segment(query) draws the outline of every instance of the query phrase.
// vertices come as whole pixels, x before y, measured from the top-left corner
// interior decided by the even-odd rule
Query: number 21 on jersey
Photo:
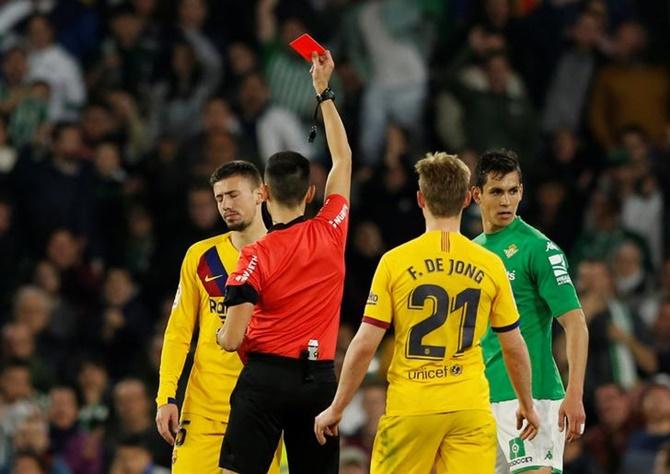
[[[416,287],[410,294],[408,300],[408,308],[412,310],[423,310],[427,304],[432,304],[432,313],[426,318],[412,326],[409,330],[405,353],[406,357],[410,359],[441,360],[445,357],[449,333],[442,331],[444,345],[428,345],[423,343],[423,339],[429,334],[442,328],[451,314],[459,310],[461,318],[457,335],[457,354],[461,353],[470,348],[473,344],[477,313],[481,290],[472,288],[465,289],[452,298],[443,287],[430,284],[424,284]]]

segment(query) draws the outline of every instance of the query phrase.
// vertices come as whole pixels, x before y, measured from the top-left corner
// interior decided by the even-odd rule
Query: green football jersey
[[[512,223],[498,232],[478,236],[474,241],[498,255],[503,260],[520,315],[520,330],[528,347],[532,368],[532,386],[533,398],[555,400],[564,398],[565,392],[552,352],[552,323],[554,318],[581,307],[568,271],[567,259],[561,250],[541,232],[516,217]],[[486,375],[490,384],[491,402],[497,402],[515,399],[516,397],[505,367],[500,344],[496,335],[489,327],[481,343],[486,367]]]

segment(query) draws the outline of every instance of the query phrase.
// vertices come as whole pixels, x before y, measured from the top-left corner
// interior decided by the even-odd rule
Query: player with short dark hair
[[[216,329],[220,328],[226,317],[224,298],[225,281],[235,268],[241,249],[267,233],[260,214],[263,198],[261,174],[253,164],[243,161],[233,161],[220,166],[211,175],[210,182],[219,211],[230,232],[197,242],[188,249],[184,258],[177,291],[165,333],[160,369],[159,387],[156,402],[158,407],[156,419],[158,430],[165,440],[174,445],[172,473],[219,474],[218,457],[222,438],[226,429],[230,409],[229,398],[243,365],[237,354],[221,353],[214,336]],[[199,335],[180,417],[175,398],[178,383],[193,335],[199,328]],[[279,457],[277,457],[269,472],[279,473]]]
[[[542,473],[561,472],[563,465],[563,450],[566,438],[571,441],[580,437],[584,430],[585,415],[582,400],[588,345],[588,331],[582,309],[568,271],[567,259],[559,247],[539,231],[524,222],[516,213],[523,194],[522,174],[516,154],[508,149],[488,151],[481,156],[476,168],[476,184],[473,189],[474,200],[480,205],[484,232],[474,240],[502,259],[521,315],[520,327],[532,360],[533,399],[544,428],[534,440],[521,440],[516,433],[514,415],[518,402],[509,380],[503,369],[498,341],[493,331],[488,331],[481,342],[486,364],[486,374],[490,384],[492,406],[497,423],[499,449],[496,473]],[[566,394],[552,352],[552,326],[555,318],[566,332],[566,347],[569,366],[569,378]]]
[[[220,465],[225,473],[261,474],[271,461],[273,451],[283,430],[290,473],[337,474],[339,461],[339,441],[334,438],[322,446],[315,439],[313,433],[314,417],[331,403],[336,387],[334,363],[344,276],[344,252],[348,225],[351,176],[351,153],[345,130],[333,101],[334,95],[327,85],[335,65],[327,51],[323,56],[313,56],[312,71],[313,84],[323,117],[328,145],[333,164],[325,186],[325,202],[317,216],[309,221],[303,216],[306,204],[312,200],[316,189],[309,185],[309,161],[297,152],[279,152],[269,158],[265,172],[266,203],[274,224],[265,237],[243,250],[237,269],[228,279],[225,303],[229,307],[224,329],[217,334],[220,345],[227,351],[238,350],[243,358],[248,360],[231,397],[231,416],[221,450]]]
[[[383,254],[374,276],[362,324],[347,351],[336,396],[331,406],[316,418],[314,430],[320,442],[335,434],[344,409],[353,397],[387,329],[394,327],[394,351],[387,378],[389,382],[386,412],[379,422],[372,453],[371,474],[400,473],[465,473],[492,474],[496,453],[495,421],[492,416],[479,341],[489,325],[496,331],[503,349],[503,358],[521,403],[516,415],[517,429],[521,429],[523,419],[529,422],[519,434],[522,438],[533,438],[537,432],[538,424],[531,397],[530,363],[525,345],[518,329],[519,317],[501,260],[463,236],[459,232],[462,210],[470,203],[469,170],[461,160],[444,152],[426,156],[416,164],[419,180],[418,202],[426,222],[426,233]]]

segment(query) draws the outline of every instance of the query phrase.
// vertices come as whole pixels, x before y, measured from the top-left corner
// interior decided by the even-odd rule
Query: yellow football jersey
[[[374,276],[365,312],[364,322],[383,327],[393,326],[395,335],[393,358],[387,376],[389,384],[386,415],[409,415],[447,412],[468,409],[489,409],[489,388],[485,375],[480,340],[490,323],[494,330],[503,331],[518,327],[519,316],[503,264],[499,257],[458,233],[431,231],[388,252],[381,259]]]
[[[216,330],[223,325],[226,311],[223,303],[225,286],[229,273],[235,270],[240,252],[233,246],[230,232],[194,244],[188,249],[182,264],[178,289],[165,333],[161,359],[159,388],[156,401],[159,407],[175,397],[178,381],[181,374],[195,328],[199,326],[199,335],[194,357],[194,362],[188,381],[181,413],[192,413],[214,420],[227,422],[230,410],[229,398],[242,368],[242,363],[237,353],[224,352],[216,343]]]

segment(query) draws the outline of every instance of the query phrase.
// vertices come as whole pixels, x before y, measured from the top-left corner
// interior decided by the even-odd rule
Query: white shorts
[[[518,400],[492,403],[492,410],[497,423],[498,451],[495,474],[509,474],[549,466],[554,474],[562,474],[565,437],[565,431],[560,432],[558,425],[558,413],[562,400],[534,400],[535,408],[540,418],[540,429],[533,441],[523,440],[519,437],[520,431],[516,429],[516,413],[518,406]]]

